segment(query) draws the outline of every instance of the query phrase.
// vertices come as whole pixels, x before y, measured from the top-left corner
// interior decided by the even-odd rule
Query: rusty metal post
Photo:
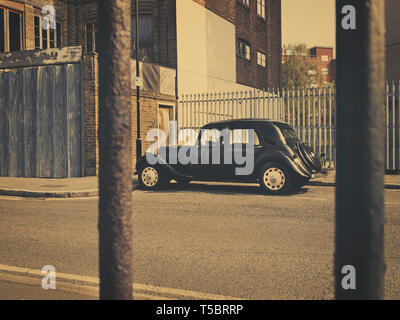
[[[384,177],[384,74],[385,58],[384,39],[385,35],[384,18],[384,0],[336,0],[337,22],[337,149],[336,204],[335,257],[335,291],[336,299],[382,299],[384,290],[384,201],[383,197]]]
[[[139,84],[136,84],[136,89],[137,111],[137,128],[136,151],[136,162],[141,158],[142,154],[142,143],[140,135],[140,130],[141,132],[140,125],[140,88]],[[136,77],[139,78],[140,76],[140,60],[139,51],[140,47],[139,40],[140,42],[139,21],[139,0],[135,0],[135,4],[136,26],[136,37],[135,41],[136,47],[135,46],[136,56]]]
[[[133,243],[132,226],[132,215],[131,120],[131,91],[130,68],[131,44],[131,0],[104,0],[98,2],[99,8],[99,38],[100,42],[99,55],[99,149],[100,153],[99,172],[99,219],[98,223],[99,235],[99,253],[100,299],[132,299],[132,247]]]

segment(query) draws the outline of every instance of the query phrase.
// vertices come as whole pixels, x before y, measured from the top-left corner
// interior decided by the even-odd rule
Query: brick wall
[[[98,89],[98,55],[95,53],[84,55],[84,71],[83,82],[84,118],[84,149],[85,175],[98,175],[99,156],[98,141],[98,110],[99,106]],[[140,103],[141,121],[141,129],[142,149],[143,153],[155,142],[146,141],[146,134],[153,128],[158,128],[158,108],[159,104],[170,105],[176,107],[176,100],[174,96],[163,95],[142,91]],[[137,117],[136,88],[132,92],[132,133],[132,170],[134,170],[136,162]]]
[[[247,41],[251,47],[251,61],[237,57],[237,82],[242,84],[259,88],[272,88],[280,85],[281,51],[281,6],[280,1],[274,0],[266,0],[266,18],[262,19],[257,14],[257,1],[250,1],[249,7],[243,6],[240,1],[236,1],[236,15],[235,19],[236,31],[236,38],[240,38]],[[266,68],[257,65],[257,50],[266,54],[267,64]]]
[[[98,23],[97,0],[91,0],[81,1],[72,1],[68,3],[68,19],[69,23],[68,34],[68,45],[73,46],[79,45],[84,46],[84,39],[85,25],[88,23]]]
[[[386,78],[388,81],[399,80],[400,78],[400,18],[399,20],[400,12],[400,0],[386,0],[386,66]]]
[[[6,7],[10,6],[14,3],[23,5],[23,14],[24,22],[25,26],[23,40],[24,38],[24,50],[31,50],[35,49],[34,36],[34,15],[38,16],[43,17],[42,8],[46,5],[51,5],[55,7],[56,11],[56,18],[57,22],[61,23],[62,29],[62,46],[66,46],[67,42],[68,34],[67,5],[66,1],[56,0],[36,0],[14,1],[4,1],[0,0],[0,4]]]
[[[267,35],[269,40],[267,42],[268,47],[267,52],[267,61],[268,83],[268,88],[275,87],[279,87],[281,82],[281,52],[282,42],[281,9],[281,0],[266,0],[268,23],[267,29],[268,31]]]
[[[235,2],[238,0],[192,0],[194,1],[223,18],[232,23],[235,23]]]
[[[84,113],[83,118],[84,124],[83,128],[84,132],[84,152],[85,174],[87,176],[97,175],[98,169],[99,152],[98,147],[98,108],[99,104],[98,91],[98,55],[94,53],[84,55],[83,82],[83,91]]]
[[[152,129],[158,128],[158,108],[159,104],[169,105],[173,106],[175,111],[176,106],[176,102],[175,97],[164,95],[158,95],[153,93],[145,92],[141,92],[140,107],[140,137],[142,141],[142,154],[144,155],[146,151],[155,141],[146,141],[146,137],[149,131]],[[137,105],[136,90],[132,97],[132,158],[132,168],[135,169],[136,159],[136,150],[137,128]]]

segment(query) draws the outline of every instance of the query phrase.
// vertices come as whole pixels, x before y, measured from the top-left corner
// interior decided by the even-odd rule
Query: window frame
[[[250,0],[238,0],[239,3],[243,6],[248,9],[250,8]]]
[[[155,25],[156,21],[154,15],[147,12],[139,13],[139,58],[142,62],[146,57],[150,62],[154,62],[154,42],[156,38],[155,32],[156,28]],[[132,31],[131,38],[131,49],[132,57],[136,57],[136,15],[132,15],[131,20],[132,28],[131,33]],[[146,37],[140,32],[144,30],[151,32],[147,34],[146,33]],[[144,28],[144,26],[147,23],[150,28]],[[145,40],[142,38],[148,38]],[[148,19],[148,21],[145,20]]]
[[[259,50],[257,50],[257,65],[261,67],[266,68],[267,66],[266,54],[263,52]],[[261,62],[264,62],[264,64],[261,63],[260,65],[259,61],[259,57],[261,57]],[[263,58],[265,59],[262,59]]]
[[[329,62],[329,56],[327,55],[321,55],[321,61],[324,62]]]
[[[329,69],[327,68],[322,68],[321,70],[321,74],[324,75],[329,75]]]
[[[33,15],[34,23],[34,42],[35,50],[42,50],[47,49],[62,48],[62,23],[55,21],[55,29],[51,29],[50,24],[47,30],[42,27],[43,21],[43,16],[37,15]],[[51,47],[51,34],[53,31],[53,47]],[[39,39],[36,34],[37,26],[39,29]],[[39,47],[36,43],[36,39],[40,40],[39,41]],[[46,48],[44,45],[44,39],[46,39]],[[38,18],[38,24],[35,22]],[[60,35],[61,39],[58,38],[58,35]],[[57,29],[60,28],[60,31]],[[60,44],[60,46],[57,45]]]
[[[262,19],[265,20],[266,20],[266,1],[264,0],[257,0],[257,16]],[[260,11],[262,14],[259,13],[259,8],[261,8]]]
[[[96,43],[96,36],[98,31],[97,28],[97,23],[95,22],[89,22],[84,24],[85,31],[84,32],[84,45],[85,53],[92,53],[97,52]],[[88,50],[88,42],[89,44],[88,37],[90,33],[91,39],[91,46],[92,46],[91,50]],[[90,25],[90,30],[89,28]]]
[[[10,12],[19,16],[19,49],[14,51],[14,52],[23,51],[25,47],[24,34],[24,15],[22,11],[15,10],[7,7],[1,6],[0,7],[0,8],[3,12],[3,51],[1,52],[11,52],[10,49],[11,45],[10,30]]]
[[[236,55],[241,58],[247,61],[251,61],[251,46],[249,42],[241,38],[238,38],[237,40],[237,44]],[[242,55],[241,45],[244,45],[245,53],[243,54]],[[248,59],[247,56],[247,50],[246,52],[247,46],[249,51],[248,54]]]

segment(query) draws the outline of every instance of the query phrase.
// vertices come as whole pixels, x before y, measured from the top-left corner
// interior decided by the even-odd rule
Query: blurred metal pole
[[[99,61],[99,149],[100,153],[99,174],[99,219],[98,223],[99,235],[99,253],[100,299],[132,299],[132,247],[133,243],[132,226],[132,203],[131,132],[131,91],[130,68],[131,44],[131,0],[104,0],[99,2],[99,38],[100,42]]]
[[[384,39],[385,35],[384,0],[336,0],[337,32],[337,160],[336,185],[335,276],[335,291],[336,299],[382,299],[384,291],[384,202],[383,198],[384,158],[384,75],[385,58]],[[343,29],[341,20],[347,15],[342,13],[342,8],[349,5],[356,9],[356,29]],[[342,268],[349,265],[354,267],[356,272],[356,289],[346,289],[342,282],[348,273]]]
[[[136,162],[141,158],[142,154],[142,144],[140,136],[140,88],[139,84],[136,84],[137,109],[137,129],[136,152]],[[139,47],[140,49],[139,40],[140,35],[139,30],[139,0],[135,0],[136,28],[136,42],[135,40],[136,48],[135,47],[136,55],[136,74],[137,80],[140,76],[140,70]]]

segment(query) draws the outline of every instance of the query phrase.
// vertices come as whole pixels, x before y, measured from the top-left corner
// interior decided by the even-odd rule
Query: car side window
[[[220,132],[218,129],[212,128],[214,129],[206,129],[202,130],[202,133],[200,143],[201,146],[205,146],[213,143],[219,143],[220,137]]]
[[[249,134],[253,134],[254,139],[253,139],[255,147],[256,146],[261,145],[257,134],[255,130],[251,129],[233,129],[231,133],[231,143],[240,143],[245,144],[249,143]]]

